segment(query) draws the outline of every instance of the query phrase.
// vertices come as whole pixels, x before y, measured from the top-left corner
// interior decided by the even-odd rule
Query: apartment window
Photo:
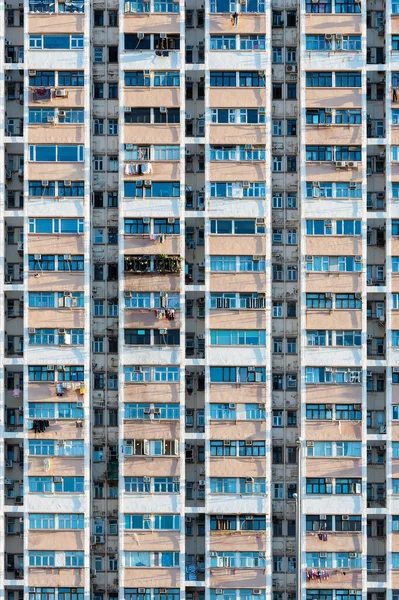
[[[284,460],[283,459],[283,448],[279,446],[274,446],[272,449],[272,463],[275,464],[283,464]]]
[[[296,172],[297,169],[296,156],[291,155],[287,155],[287,159],[286,157],[287,163],[287,172]]]
[[[110,191],[109,193],[108,191],[107,202],[107,206],[110,208],[116,208],[118,205],[118,192],[116,191]]]
[[[210,71],[210,87],[236,87],[237,76],[235,71]]]
[[[272,168],[273,172],[282,172],[283,170],[283,157],[281,156],[273,156],[272,161]]]
[[[273,558],[273,572],[275,572],[279,573],[283,572],[283,556],[278,556],[274,555]]]
[[[96,499],[100,499],[104,498],[104,484],[101,482],[94,482],[93,488],[94,492],[94,498]]]
[[[94,63],[103,63],[104,61],[104,47],[102,46],[95,46],[94,48],[93,57]]]
[[[272,123],[273,130],[272,135],[275,136],[279,136],[283,135],[282,120],[273,120]]]
[[[297,98],[297,84],[295,83],[287,83],[287,99],[290,100],[296,100]]]
[[[102,10],[94,10],[94,25],[95,27],[104,26],[104,11]]]
[[[296,136],[297,134],[297,120],[295,119],[288,119],[287,122],[287,136]]]
[[[332,72],[310,72],[308,71],[306,75],[306,87],[332,87]]]
[[[273,519],[273,536],[275,536],[279,537],[283,535],[282,530],[282,526],[283,522],[282,519]]]
[[[108,10],[108,26],[111,27],[117,27],[118,25],[118,11],[116,10]]]
[[[108,62],[112,64],[117,63],[118,63],[118,46],[109,46],[108,49]]]
[[[284,26],[284,22],[283,15],[282,11],[278,11],[274,10],[272,12],[272,27],[275,28],[280,28]]]
[[[118,84],[116,83],[108,83],[108,98],[111,99],[117,99],[118,97]]]
[[[272,52],[272,62],[275,63],[282,63],[283,61],[283,56],[282,47],[273,47]]]
[[[108,134],[111,135],[118,135],[118,119],[117,119],[112,118],[108,119]]]
[[[100,135],[104,134],[104,119],[94,119],[94,135]]]
[[[297,61],[297,51],[296,47],[286,47],[286,63],[296,63]]]
[[[103,99],[104,97],[104,84],[102,83],[94,83],[94,99]]]
[[[272,99],[275,100],[280,100],[283,98],[283,94],[282,92],[283,88],[283,84],[281,83],[272,83]]]
[[[104,374],[100,373],[94,373],[94,389],[99,390],[101,390],[105,388],[104,379]]]
[[[337,72],[335,78],[335,83],[336,87],[361,87],[361,73],[359,72],[349,71],[351,72]]]

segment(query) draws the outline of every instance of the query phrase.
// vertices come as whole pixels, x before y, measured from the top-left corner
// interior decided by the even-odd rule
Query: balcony
[[[158,255],[147,255],[143,256],[125,256],[124,271],[130,273],[139,275],[150,274],[164,275],[169,274],[177,274],[181,272],[181,266],[182,260],[180,256]]]

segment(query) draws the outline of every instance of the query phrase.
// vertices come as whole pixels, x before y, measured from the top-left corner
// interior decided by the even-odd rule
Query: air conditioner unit
[[[167,33],[160,33],[159,36],[160,34],[160,39],[167,39]]]
[[[349,189],[357,189],[357,183],[355,182],[350,182],[349,185]]]
[[[159,110],[160,110],[160,113],[166,113],[167,111],[167,107],[165,106],[161,106]]]
[[[343,39],[343,34],[339,33],[338,32],[335,36],[335,37],[337,41],[342,41]]]
[[[254,483],[254,478],[252,477],[247,477],[245,481],[246,484],[250,484]]]
[[[31,333],[33,336],[36,332],[36,329],[34,328],[28,328],[28,332],[31,336]]]
[[[346,166],[346,161],[335,161],[335,167],[338,168],[345,168]]]
[[[307,263],[308,262],[312,262],[313,260],[313,255],[306,255],[305,259]]]
[[[332,293],[330,292],[326,292],[325,294],[325,298],[328,299],[332,299]]]
[[[252,591],[253,595],[261,595],[261,589],[253,589]]]
[[[31,76],[36,76],[36,70],[31,69],[29,70],[28,71],[28,75]]]
[[[151,477],[147,476],[144,476],[143,478],[143,482],[148,483],[152,482],[151,481]]]
[[[4,479],[4,484],[7,485],[11,485],[13,484],[13,480],[11,479]]]
[[[322,522],[323,521],[327,520],[327,516],[324,514],[323,514],[319,516],[319,518]]]
[[[42,256],[41,254],[34,254],[34,260],[36,261],[40,261]]]
[[[11,460],[6,460],[5,463],[5,467],[8,468],[12,468],[13,464],[13,461]]]
[[[59,335],[64,335],[66,333],[66,329],[64,328],[59,328],[58,331]]]
[[[307,441],[306,444],[307,447],[314,447],[314,441]]]
[[[297,71],[297,65],[291,64],[287,64],[286,67],[286,73],[296,73]]]
[[[331,41],[333,37],[334,36],[330,33],[326,33],[324,36],[326,41]]]
[[[138,32],[137,34],[137,38],[140,40],[144,39],[145,35],[143,32]]]
[[[68,92],[66,89],[62,88],[59,88],[55,90],[55,97],[58,97],[65,98],[68,96]]]
[[[82,401],[78,401],[76,404],[77,408],[83,408],[84,404]]]
[[[356,558],[358,557],[358,554],[353,552],[349,552],[349,558],[357,559]]]
[[[348,521],[349,519],[349,515],[342,515],[342,520],[344,521]]]
[[[69,261],[70,261],[72,257],[71,254],[64,254],[63,257],[64,260]]]
[[[265,219],[263,218],[256,218],[256,222],[257,226],[259,224],[263,224],[265,223]]]
[[[347,164],[348,167],[351,168],[357,168],[358,166],[358,162],[354,161],[348,161]]]
[[[355,258],[355,262],[362,262],[362,257],[360,255],[356,255]]]
[[[105,541],[105,536],[101,535],[95,535],[94,538],[94,543],[97,544],[103,544]]]
[[[197,336],[198,340],[204,340],[205,338],[205,333],[199,333]]]
[[[253,262],[259,262],[261,260],[261,256],[257,255],[254,255],[252,258]]]
[[[72,181],[70,180],[64,180],[64,186],[67,187],[71,187],[72,185]]]
[[[319,558],[327,558],[327,553],[321,552],[323,553],[319,553]]]
[[[259,107],[258,111],[260,115],[261,114],[265,114],[266,112],[266,111],[265,107]]]
[[[383,200],[385,197],[385,192],[378,192],[376,196],[378,200]]]
[[[61,476],[54,476],[53,478],[53,482],[56,483],[62,483],[63,481],[63,477]]]
[[[57,121],[56,120],[54,116],[48,116],[47,119],[47,123],[49,123],[53,124]]]
[[[243,189],[248,189],[249,187],[249,181],[243,181],[242,184]]]
[[[144,180],[144,187],[151,187],[151,180]]]
[[[169,224],[174,224],[176,220],[175,217],[168,217],[168,219],[167,220]]]
[[[223,589],[221,588],[216,588],[215,592],[217,596],[218,595],[223,595]]]

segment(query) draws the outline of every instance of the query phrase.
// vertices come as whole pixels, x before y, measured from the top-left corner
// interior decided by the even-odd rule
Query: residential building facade
[[[0,280],[0,484],[0,599],[18,600],[399,600],[399,3],[376,0],[159,0],[13,0],[0,4],[0,164]]]

